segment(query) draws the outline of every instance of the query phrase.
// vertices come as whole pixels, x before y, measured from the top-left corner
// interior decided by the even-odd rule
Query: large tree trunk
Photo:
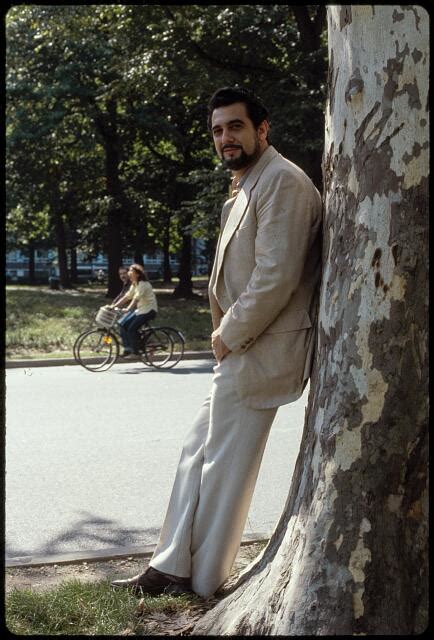
[[[422,632],[428,624],[427,528],[428,400],[427,280],[428,248],[428,14],[419,6],[350,5],[328,7],[330,65],[324,172],[325,199],[324,262],[317,351],[301,448],[285,510],[270,541],[260,557],[240,578],[234,590],[196,625],[194,635],[410,635]]]

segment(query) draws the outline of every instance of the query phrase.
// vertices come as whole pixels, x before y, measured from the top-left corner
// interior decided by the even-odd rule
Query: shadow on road
[[[201,364],[197,364],[186,367],[184,366],[181,368],[175,367],[172,369],[167,369],[163,368],[159,369],[150,368],[145,366],[128,369],[117,369],[113,368],[112,371],[120,375],[154,374],[163,373],[171,375],[185,375],[201,373],[205,373],[209,374],[213,372],[214,365],[208,362]]]
[[[120,548],[128,549],[134,546],[150,544],[158,538],[159,529],[153,528],[146,529],[138,528],[123,528],[118,526],[114,520],[94,516],[86,512],[82,512],[84,517],[78,520],[67,530],[48,541],[43,545],[32,549],[16,547],[10,543],[6,543],[6,559],[11,559],[32,556],[46,556],[74,552]]]

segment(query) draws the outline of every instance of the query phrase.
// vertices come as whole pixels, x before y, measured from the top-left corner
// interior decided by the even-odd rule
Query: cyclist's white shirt
[[[135,314],[138,315],[145,314],[153,310],[157,312],[158,309],[157,300],[154,292],[152,286],[149,281],[140,280],[137,284],[132,284],[126,295],[129,300],[134,299],[137,303]]]

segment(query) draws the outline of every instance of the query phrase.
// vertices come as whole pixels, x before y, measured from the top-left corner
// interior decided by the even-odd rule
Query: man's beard
[[[235,158],[230,158],[226,159],[223,154],[221,160],[224,167],[234,171],[244,168],[248,167],[256,162],[260,155],[260,146],[258,138],[256,141],[255,148],[252,154],[247,154],[241,147],[241,152],[239,156]]]

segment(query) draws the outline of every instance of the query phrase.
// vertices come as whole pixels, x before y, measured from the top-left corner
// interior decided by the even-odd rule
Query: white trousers
[[[236,392],[231,366],[232,358],[238,356],[230,353],[214,370],[211,393],[202,406],[185,440],[160,538],[150,563],[155,569],[182,577],[191,577],[193,590],[202,597],[210,597],[221,586],[228,576],[239,548],[265,446],[277,409],[253,409],[242,404]]]

